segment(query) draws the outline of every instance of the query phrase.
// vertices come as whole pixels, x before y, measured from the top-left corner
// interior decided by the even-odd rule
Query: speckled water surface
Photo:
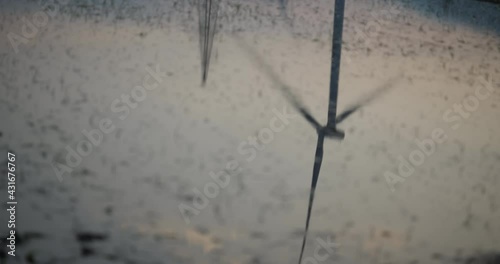
[[[302,238],[316,138],[315,132],[293,108],[269,77],[270,71],[257,62],[263,60],[317,118],[326,123],[330,62],[333,1],[263,1],[221,0],[208,80],[202,88],[197,1],[89,1],[45,1],[0,1],[0,150],[13,150],[17,156],[17,233],[16,259],[9,256],[2,240],[0,263],[234,263],[297,263]],[[338,109],[342,111],[381,87],[391,85],[383,95],[361,109],[339,126],[347,133],[344,141],[326,141],[322,172],[320,176],[305,257],[311,263],[497,263],[500,246],[500,5],[473,1],[390,0],[347,1]],[[90,146],[80,142],[102,125],[111,130]],[[435,139],[436,132],[441,140],[422,157],[412,153],[420,152],[419,143]],[[38,31],[28,32],[26,26],[42,11],[51,11],[47,21],[38,20]],[[80,148],[89,154],[68,165],[67,154]],[[312,258],[321,247],[320,241],[335,241],[335,248],[319,250],[325,259]],[[7,179],[1,176],[0,200],[4,206],[7,199]],[[217,187],[213,175],[223,175],[224,171],[229,175],[227,186]],[[7,237],[7,214],[2,209],[0,235]],[[140,94],[136,88],[146,83],[153,87]],[[404,166],[410,159],[419,160],[420,166]],[[12,34],[31,37],[12,42]],[[270,130],[278,121],[282,122],[278,133]],[[401,166],[409,172],[402,178],[398,170]],[[134,92],[141,100],[128,99]],[[196,190],[210,194],[200,198]]]

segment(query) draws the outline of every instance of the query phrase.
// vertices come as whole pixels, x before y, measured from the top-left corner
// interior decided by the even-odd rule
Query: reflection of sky
[[[396,2],[401,2],[405,6],[419,12],[432,19],[438,19],[450,23],[454,23],[472,27],[481,30],[493,31],[500,34],[500,5],[490,3],[468,0],[396,0]]]

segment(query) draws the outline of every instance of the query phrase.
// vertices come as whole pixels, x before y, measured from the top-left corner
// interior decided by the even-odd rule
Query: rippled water
[[[15,52],[7,34],[23,35],[23,27],[39,10],[46,10],[39,2],[1,2],[0,47],[0,119],[0,148],[14,150],[18,157],[18,255],[31,263],[297,263],[305,218],[316,137],[315,131],[297,113],[245,46],[258,54],[322,124],[326,122],[329,75],[333,1],[232,1],[221,1],[207,84],[202,88],[196,1],[71,1],[56,4],[55,15]],[[484,263],[500,251],[499,172],[500,151],[499,118],[500,12],[497,5],[467,1],[370,1],[347,1],[339,99],[339,113],[391,81],[393,88],[342,123],[345,141],[327,141],[305,257],[312,257],[320,246],[319,239],[337,242],[326,263]],[[386,181],[387,170],[393,173],[419,149],[418,142],[433,139],[433,131],[441,129],[446,137],[403,181],[393,186]],[[115,127],[74,166],[69,166],[67,157],[93,129],[97,129],[105,123]],[[194,188],[210,195],[217,183],[211,175],[221,175],[226,170],[230,182],[210,199],[199,211],[194,203],[203,204]],[[145,80],[158,88],[145,91],[138,101],[129,98]],[[68,165],[72,171],[57,176],[53,168]],[[158,83],[153,73],[157,68],[166,73]],[[4,252],[0,261],[17,263]],[[0,224],[0,234],[7,235],[6,225]],[[8,181],[0,176],[2,193]],[[190,209],[190,214],[183,215],[178,207]],[[283,129],[272,129],[280,120]],[[465,105],[463,114],[455,106]],[[283,112],[292,114],[285,122]]]

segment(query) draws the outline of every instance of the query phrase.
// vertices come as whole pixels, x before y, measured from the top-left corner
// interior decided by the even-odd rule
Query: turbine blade
[[[273,69],[270,65],[266,63],[264,59],[260,56],[258,52],[256,51],[241,39],[238,36],[236,39],[239,44],[238,46],[242,48],[249,56],[257,66],[269,79],[272,82],[273,86],[278,87],[284,96],[295,109],[317,130],[321,128],[321,126],[297,97],[284,82]]]
[[[388,80],[382,85],[378,87],[374,90],[360,99],[354,104],[349,107],[336,117],[336,123],[339,124],[362,107],[363,107],[377,99],[388,92],[394,88],[396,83],[402,78],[402,74],[400,74]]]
[[[320,132],[318,134],[318,138],[313,169],[311,185],[310,193],[309,198],[308,208],[304,234],[299,260],[299,264],[301,263],[302,259],[307,238],[310,220],[314,199],[315,195],[315,191],[317,184],[319,176],[323,158],[324,133]]]
[[[361,108],[361,105],[354,105],[356,106],[352,106],[344,111],[339,115],[337,116],[336,120],[336,124],[338,124],[345,120],[348,117],[355,112],[360,108]]]

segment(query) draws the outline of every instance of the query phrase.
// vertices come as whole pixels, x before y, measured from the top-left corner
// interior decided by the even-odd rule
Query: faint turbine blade
[[[305,246],[307,238],[310,220],[315,194],[315,190],[317,185],[323,158],[323,152],[324,134],[321,132],[318,133],[318,138],[314,161],[312,178],[309,199],[307,214],[305,229],[299,260],[299,264],[300,264],[302,259]]]
[[[341,114],[337,116],[336,120],[336,124],[338,124],[340,123],[352,114],[358,110],[361,106],[359,105],[355,105],[342,112]]]
[[[321,125],[317,121],[300,101],[297,97],[284,82],[280,78],[277,73],[273,70],[271,66],[267,64],[261,56],[255,50],[242,40],[238,37],[235,39],[239,42],[239,47],[243,48],[248,54],[249,56],[257,66],[258,69],[268,77],[274,86],[278,87],[284,96],[301,115],[317,130],[321,128]]]
[[[202,84],[205,84],[208,74],[209,67],[212,48],[213,44],[213,40],[215,35],[216,29],[218,12],[219,0],[198,0],[199,26],[199,35],[201,55],[202,73]]]
[[[356,103],[347,109],[342,112],[341,114],[336,117],[336,123],[339,124],[362,107],[363,107],[377,99],[395,87],[395,84],[402,78],[402,73],[390,79],[380,86],[362,98]]]

